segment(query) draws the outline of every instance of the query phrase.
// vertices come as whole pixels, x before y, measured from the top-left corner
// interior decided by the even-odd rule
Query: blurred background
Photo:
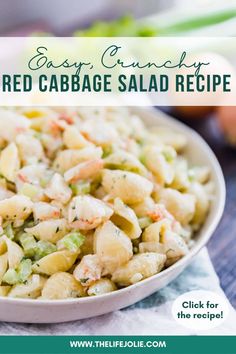
[[[8,1],[0,0],[0,36],[23,36],[34,35],[79,36],[236,36],[236,0],[226,0],[144,0],[100,0],[92,1],[72,0],[68,1],[60,0],[42,0],[38,1],[24,0],[14,0]],[[232,304],[236,309],[236,149],[236,107],[177,107],[159,107],[192,127],[202,135],[212,148],[219,160],[225,176],[227,187],[227,200],[225,212],[220,225],[208,245],[209,253],[223,288]]]
[[[14,0],[8,1],[0,0],[0,34],[8,36],[11,35],[17,36],[30,34],[35,31],[42,32],[48,32],[62,36],[69,36],[73,34],[78,30],[88,27],[95,22],[113,20],[125,15],[130,15],[137,20],[137,26],[145,25],[151,31],[148,33],[154,35],[163,34],[177,35],[183,31],[183,35],[198,35],[202,33],[205,35],[232,35],[236,34],[235,18],[236,12],[235,0],[162,0],[99,0],[87,2],[82,0],[71,0],[68,2],[61,0],[42,0],[38,1],[24,0]],[[126,35],[130,36],[133,32],[135,27],[132,21],[124,21],[120,27],[118,22],[110,26],[110,34],[123,35],[128,28]],[[103,29],[103,36],[109,34],[105,25],[100,23],[95,26],[96,30]],[[96,34],[95,30],[92,34]]]

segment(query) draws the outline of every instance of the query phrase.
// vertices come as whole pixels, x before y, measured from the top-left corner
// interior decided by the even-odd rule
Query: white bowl
[[[205,165],[210,167],[211,171],[211,177],[215,185],[215,201],[212,202],[211,208],[206,220],[200,231],[196,234],[195,243],[193,247],[188,254],[176,263],[158,274],[133,285],[114,292],[99,296],[64,300],[36,300],[24,299],[0,298],[0,321],[34,323],[52,323],[63,322],[87,318],[103,314],[123,308],[143,299],[166,285],[179,275],[208,241],[220,220],[223,212],[225,201],[225,186],[224,179],[221,168],[215,156],[212,151],[203,139],[193,130],[163,113],[156,110],[147,110],[135,109],[148,125],[153,125],[157,124],[164,125],[184,134],[188,140],[188,147],[186,151],[186,156],[194,164]]]

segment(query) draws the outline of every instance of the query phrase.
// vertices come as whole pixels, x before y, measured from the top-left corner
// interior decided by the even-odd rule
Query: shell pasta
[[[0,184],[0,296],[6,297],[53,300],[102,295],[139,282],[160,272],[186,255],[194,241],[194,234],[204,222],[210,207],[211,194],[214,188],[208,166],[192,166],[183,153],[188,142],[184,136],[164,127],[147,128],[139,117],[125,108],[103,107],[69,107],[41,108],[21,107],[17,108],[0,109]]]

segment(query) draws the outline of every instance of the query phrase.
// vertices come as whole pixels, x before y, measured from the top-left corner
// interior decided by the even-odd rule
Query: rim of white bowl
[[[206,151],[214,167],[214,174],[218,181],[219,191],[219,198],[217,201],[217,208],[213,219],[204,233],[190,250],[188,254],[183,257],[178,261],[169,267],[157,274],[140,281],[136,283],[109,293],[96,296],[91,296],[76,298],[71,298],[58,300],[14,298],[6,297],[0,297],[0,302],[9,303],[15,303],[25,305],[33,304],[36,306],[48,305],[53,306],[68,305],[72,303],[87,303],[102,300],[108,297],[111,298],[130,291],[132,289],[137,288],[165,276],[170,273],[175,269],[181,268],[183,264],[188,263],[190,259],[195,257],[198,252],[205,246],[213,234],[222,216],[224,210],[226,197],[226,188],[223,173],[220,165],[213,151],[203,138],[194,130],[183,123],[160,111],[159,110],[134,108],[134,112],[140,112],[144,114],[158,115],[162,119],[170,122],[177,130],[181,129],[189,131]]]

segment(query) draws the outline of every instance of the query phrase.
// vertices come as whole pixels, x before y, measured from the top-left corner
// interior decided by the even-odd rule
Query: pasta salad
[[[187,143],[185,136],[160,126],[147,128],[139,117],[125,108],[66,107],[42,108],[21,107],[0,110],[0,296],[36,299],[61,299],[101,295],[135,283],[156,274],[174,263],[187,254],[193,242],[193,234],[203,223],[208,212],[212,190],[209,169],[205,166],[191,166],[183,154]]]

